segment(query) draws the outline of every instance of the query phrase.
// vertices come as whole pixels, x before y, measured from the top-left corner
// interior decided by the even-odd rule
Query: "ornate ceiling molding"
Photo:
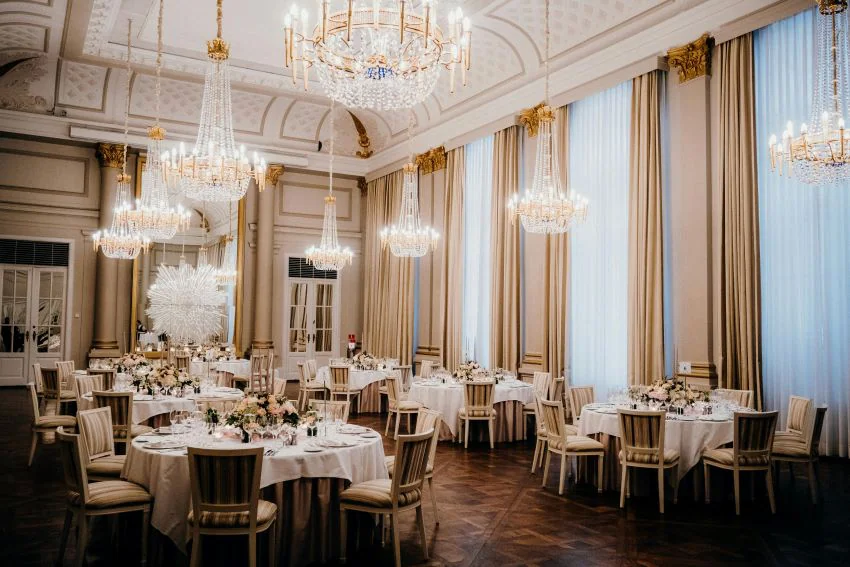
[[[363,123],[355,114],[350,111],[347,112],[351,117],[358,134],[358,143],[361,149],[356,152],[357,156],[363,159],[369,158],[373,153],[369,136],[367,131]]]
[[[525,127],[530,138],[536,137],[541,122],[550,122],[554,120],[554,114],[551,108],[542,102],[533,107],[522,110],[517,119],[518,124]]]
[[[445,168],[446,166],[446,151],[443,145],[431,149],[424,153],[417,155],[415,159],[415,164],[419,167],[421,174],[428,174],[436,172]]]
[[[698,39],[688,44],[668,50],[667,54],[669,66],[678,68],[679,80],[680,84],[696,78],[702,76],[710,75],[711,52],[714,42],[712,37],[706,32]]]

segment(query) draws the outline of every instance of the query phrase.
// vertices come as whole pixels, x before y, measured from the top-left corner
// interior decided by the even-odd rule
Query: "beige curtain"
[[[441,348],[443,363],[446,368],[453,371],[456,365],[462,361],[463,241],[463,201],[465,170],[465,159],[464,146],[448,151],[445,178],[444,233],[441,243],[445,248],[442,258],[441,280],[440,291],[442,319]]]
[[[403,180],[403,171],[396,171],[368,183],[366,201],[366,226],[364,234],[364,315],[363,348],[376,356],[399,358],[402,364],[411,364],[413,328],[413,262],[409,259],[395,258],[388,249],[381,249],[379,234],[382,227],[396,222],[402,196]]]
[[[545,369],[555,376],[562,375],[566,365],[566,347],[568,343],[567,324],[569,305],[569,254],[570,248],[569,233],[559,235],[550,235],[546,237],[546,314],[544,323],[544,359]],[[553,125],[554,153],[558,158],[560,166],[560,180],[565,191],[569,191],[568,177],[569,137],[569,118],[568,105],[555,109],[555,121]]]
[[[493,184],[491,208],[491,255],[492,263],[491,286],[491,310],[490,367],[501,367],[515,371],[518,367],[521,350],[520,319],[520,222],[512,224],[507,213],[507,202],[518,189],[520,131],[518,127],[512,126],[495,134],[493,148]]]
[[[633,78],[630,145],[629,234],[628,309],[628,352],[627,359],[629,384],[648,384],[664,376],[662,208],[661,91],[664,75],[659,70]]]
[[[721,302],[721,314],[723,321],[723,383],[728,388],[753,390],[758,410],[762,407],[759,238],[758,213],[758,193],[755,155],[753,43],[750,33],[719,45],[716,51],[716,76],[719,83],[720,102],[719,131],[720,188],[722,199]]]

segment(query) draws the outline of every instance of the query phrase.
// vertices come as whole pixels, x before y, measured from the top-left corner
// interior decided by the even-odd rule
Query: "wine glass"
[[[181,410],[176,409],[172,409],[169,413],[169,420],[171,425],[170,430],[171,435],[175,434],[176,425],[179,423]]]

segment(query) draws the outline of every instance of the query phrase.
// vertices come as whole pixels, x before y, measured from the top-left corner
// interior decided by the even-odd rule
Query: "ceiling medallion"
[[[807,184],[819,185],[837,183],[850,178],[850,132],[846,129],[843,113],[848,107],[847,92],[850,81],[847,56],[848,52],[848,33],[850,29],[846,0],[817,0],[820,15],[817,19],[815,78],[810,118],[811,122],[801,124],[798,136],[794,135],[792,122],[788,121],[780,142],[774,134],[770,136],[769,145],[771,168],[781,175],[786,172]]]
[[[466,85],[471,53],[471,24],[459,8],[448,12],[446,33],[437,23],[436,0],[422,0],[420,10],[414,9],[412,0],[374,0],[358,3],[353,0],[321,0],[319,20],[311,32],[308,11],[293,5],[284,18],[285,44],[285,65],[292,68],[293,83],[298,84],[300,74],[304,89],[308,89],[310,67],[315,66],[321,86],[331,98],[349,107],[369,108],[381,111],[410,108],[423,101],[432,93],[442,66],[449,70],[450,92],[454,93],[456,69],[460,68],[461,82]]]

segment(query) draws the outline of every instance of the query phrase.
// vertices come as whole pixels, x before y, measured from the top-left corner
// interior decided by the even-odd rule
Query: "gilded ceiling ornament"
[[[518,123],[526,128],[529,137],[536,137],[541,122],[549,122],[554,121],[554,113],[544,101],[533,107],[523,110],[518,117]]]
[[[361,148],[362,149],[357,151],[356,155],[361,158],[365,159],[370,157],[374,153],[371,147],[371,143],[366,129],[363,123],[355,114],[348,110],[349,115],[350,115],[358,133],[358,143]]]
[[[711,50],[714,44],[713,38],[706,32],[698,39],[686,45],[668,50],[667,54],[668,58],[668,64],[672,67],[677,67],[679,75],[679,82],[682,83],[701,76],[710,75],[710,68]]]
[[[118,168],[122,168],[124,161],[124,144],[102,143],[98,144],[96,155],[101,166],[101,167]]]
[[[268,186],[275,187],[277,184],[281,174],[284,172],[284,166],[277,164],[269,164],[266,175],[266,181]]]
[[[444,146],[438,146],[416,156],[415,162],[423,174],[428,174],[436,172],[445,168],[446,166],[446,152]]]
[[[365,178],[366,177],[360,177],[357,179],[358,189],[360,190],[361,196],[365,195],[367,191],[367,182]]]

